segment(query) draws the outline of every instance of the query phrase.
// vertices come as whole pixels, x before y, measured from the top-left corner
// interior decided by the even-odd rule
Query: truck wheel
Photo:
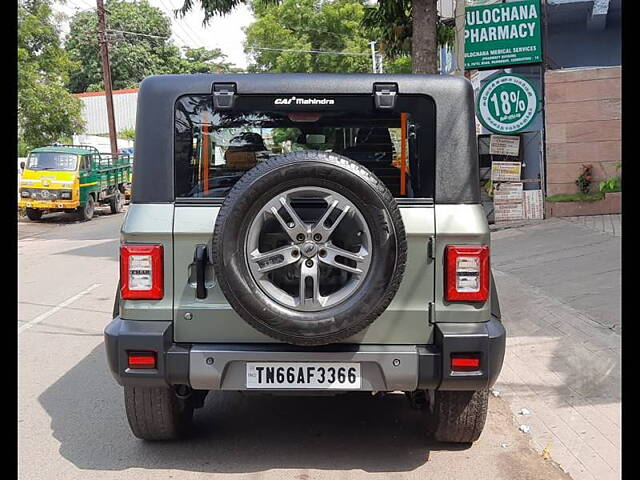
[[[110,201],[110,206],[111,212],[112,214],[116,214],[121,212],[123,207],[123,197],[122,193],[118,190],[116,190],[113,196]]]
[[[222,204],[214,227],[212,256],[216,278],[227,300],[245,321],[257,330],[278,340],[301,346],[323,345],[341,341],[366,328],[387,308],[399,288],[406,262],[406,237],[399,208],[392,194],[374,174],[350,159],[333,153],[305,151],[282,155],[260,163],[237,182]]]
[[[169,440],[179,438],[187,433],[191,425],[194,407],[193,402],[178,398],[173,387],[150,387],[124,386],[125,407],[128,421],[133,434],[137,437],[144,440]]]
[[[478,440],[485,424],[488,407],[488,388],[477,391],[435,391],[434,403],[425,409],[428,419],[428,433],[440,442],[459,443],[471,443]]]
[[[85,204],[85,205],[78,208],[78,212],[79,216],[82,221],[88,221],[92,219],[94,215],[94,203],[93,196],[89,195]]]
[[[39,210],[31,208],[26,208],[26,214],[29,219],[33,221],[37,221],[40,220],[43,214],[42,210]]]

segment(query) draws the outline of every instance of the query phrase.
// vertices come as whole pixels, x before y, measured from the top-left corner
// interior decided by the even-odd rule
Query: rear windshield
[[[72,154],[52,152],[34,152],[29,155],[25,168],[31,170],[44,170],[67,171],[76,171],[78,157],[76,154]]]
[[[320,97],[323,103],[312,104],[313,96],[300,97],[304,102],[296,101],[296,97],[252,96],[238,96],[233,110],[214,111],[211,95],[183,96],[176,103],[175,126],[175,197],[206,198],[216,199],[224,197],[244,173],[260,162],[282,153],[309,150],[334,152],[352,159],[372,171],[389,189],[394,196],[400,198],[433,198],[435,137],[435,110],[431,99],[424,96],[399,96],[393,111],[376,110],[371,96]]]

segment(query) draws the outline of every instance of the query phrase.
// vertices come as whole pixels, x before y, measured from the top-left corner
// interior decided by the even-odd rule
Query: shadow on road
[[[113,240],[107,240],[98,244],[94,244],[84,247],[80,247],[55,253],[54,255],[69,255],[95,258],[96,257],[111,258],[118,262],[119,256],[119,250],[120,242],[118,238]]]
[[[19,240],[32,237],[41,237],[52,240],[58,239],[81,240],[100,240],[108,238],[117,238],[127,210],[127,206],[121,214],[111,214],[109,207],[100,207],[95,210],[94,218],[87,222],[82,221],[73,213],[56,212],[45,214],[39,221],[32,221],[25,217],[19,217],[18,222],[18,236]]]
[[[339,469],[361,469],[368,472],[400,472],[413,470],[427,462],[431,450],[463,450],[469,447],[434,443],[426,440],[424,416],[411,409],[403,395],[376,397],[362,393],[325,397],[296,397],[261,395],[247,395],[235,392],[217,392],[209,395],[205,407],[196,411],[194,436],[181,442],[147,443],[133,437],[126,422],[121,388],[115,382],[107,370],[104,348],[101,344],[39,397],[40,402],[50,417],[53,435],[60,443],[60,454],[82,470],[121,470],[129,468],[172,469],[201,472],[244,473],[280,468]]]

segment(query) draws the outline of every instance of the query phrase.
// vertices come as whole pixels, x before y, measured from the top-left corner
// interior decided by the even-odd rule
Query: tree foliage
[[[264,72],[371,72],[370,47],[360,25],[364,12],[363,3],[357,0],[338,0],[330,2],[318,2],[314,0],[284,0],[278,4],[267,4],[256,3],[253,7],[255,20],[246,30],[245,51],[253,61],[250,70]]]
[[[170,40],[171,32],[171,20],[163,11],[150,5],[148,0],[127,1],[121,0],[107,0],[104,7],[107,11],[107,37],[109,41],[109,53],[111,68],[112,85],[114,89],[135,88],[147,76],[155,74],[184,73],[227,72],[233,69],[219,49],[209,50],[202,48],[186,48],[180,49]],[[65,47],[71,59],[77,62],[80,66],[71,76],[69,84],[70,89],[75,92],[100,91],[104,89],[102,78],[102,68],[98,38],[97,15],[95,9],[77,13],[71,20],[69,33],[66,39]]]
[[[226,60],[226,55],[220,49],[216,48],[210,50],[202,47],[197,48],[182,47],[182,56],[178,61],[178,69],[173,73],[227,73],[241,71]]]
[[[200,5],[200,7],[204,13],[204,17],[203,24],[206,25],[209,23],[210,19],[217,15],[225,15],[231,13],[235,8],[241,4],[246,4],[248,0],[196,0]],[[183,17],[194,7],[194,0],[184,0],[183,5],[180,9],[176,10],[177,14]]]
[[[420,49],[422,54],[436,58],[438,52],[424,51],[427,46],[424,42],[418,42],[414,47],[412,44],[415,21],[413,11],[414,5],[420,5],[423,9],[426,5],[435,9],[435,0],[378,0],[376,6],[368,6],[365,10],[362,25],[369,32],[375,32],[380,40],[380,49],[387,55],[393,58],[402,57],[413,54],[412,49]],[[455,39],[455,31],[454,27],[446,25],[439,20],[432,25],[420,25],[421,32],[431,35],[435,32],[435,39],[438,46],[444,45],[453,46]]]
[[[311,1],[307,0],[184,0],[183,6],[176,13],[184,15],[197,6],[203,11],[205,24],[216,15],[226,15],[242,3],[251,5],[256,19],[246,30],[245,52],[249,54],[253,62],[248,70],[256,72],[371,72],[371,63],[369,41],[378,39],[376,27],[362,28],[366,1],[360,0]],[[384,61],[385,73],[406,73],[411,71],[411,61],[407,55],[397,55]],[[317,50],[346,53],[356,53],[360,55],[347,55],[314,52]]]
[[[70,94],[65,85],[74,66],[61,46],[57,26],[57,20],[53,14],[49,0],[21,0],[18,4],[18,143],[19,156],[24,156],[31,148],[48,144],[82,130],[81,102]]]

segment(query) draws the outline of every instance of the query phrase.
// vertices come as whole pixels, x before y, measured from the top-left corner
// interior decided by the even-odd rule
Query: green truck
[[[29,153],[20,182],[19,193],[19,207],[25,208],[29,219],[35,221],[40,219],[45,212],[76,212],[81,220],[88,221],[93,217],[96,204],[100,205],[109,204],[112,213],[118,213],[122,210],[126,192],[129,188],[131,180],[132,160],[130,155],[101,154],[95,147],[72,145],[54,145],[34,149]]]

